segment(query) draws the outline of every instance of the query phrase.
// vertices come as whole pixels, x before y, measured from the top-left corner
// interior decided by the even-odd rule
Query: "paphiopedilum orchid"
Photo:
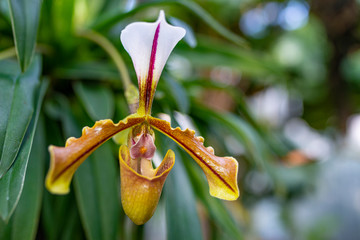
[[[157,206],[165,180],[175,162],[175,156],[172,150],[168,151],[160,166],[154,169],[151,162],[156,149],[154,141],[155,137],[154,129],[168,136],[185,149],[201,168],[204,172],[208,181],[211,195],[218,198],[228,200],[234,200],[238,198],[239,194],[237,179],[238,163],[233,157],[219,157],[214,155],[214,150],[210,147],[204,147],[204,138],[195,136],[195,131],[187,129],[172,128],[169,122],[151,116],[151,107],[157,84],[165,64],[171,52],[175,46],[185,35],[185,29],[169,25],[166,21],[162,10],[156,23],[135,22],[129,25],[122,31],[120,37],[124,47],[131,57],[135,68],[139,87],[139,105],[136,113],[132,114],[115,124],[110,119],[97,121],[93,127],[83,127],[81,138],[72,137],[67,140],[65,147],[49,146],[51,158],[50,167],[46,180],[46,186],[49,191],[56,194],[68,194],[71,180],[77,168],[93,151],[106,141],[122,131],[128,134],[127,143],[120,147],[119,153],[121,188],[121,199],[124,211],[135,224],[143,224],[151,218]]]

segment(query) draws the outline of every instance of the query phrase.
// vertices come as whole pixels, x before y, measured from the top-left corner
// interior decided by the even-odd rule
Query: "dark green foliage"
[[[359,21],[357,1],[267,1],[224,1],[176,0],[154,1],[89,0],[0,0],[0,239],[18,240],[43,239],[55,240],[68,239],[221,239],[358,239],[360,170],[358,162],[358,130],[350,124],[358,118],[360,96]],[[137,81],[132,61],[119,41],[120,31],[132,21],[154,21],[160,9],[164,9],[169,23],[187,28],[187,35],[175,48],[162,74],[154,100],[152,114],[157,117],[164,113],[172,117],[172,127],[195,128],[197,136],[204,136],[206,147],[211,145],[219,156],[233,156],[239,161],[239,177],[240,198],[232,203],[210,197],[206,177],[188,154],[156,131],[156,146],[163,157],[168,149],[173,149],[176,154],[176,163],[165,184],[157,211],[152,219],[143,226],[135,226],[126,216],[121,207],[118,156],[119,147],[111,139],[93,153],[79,168],[74,177],[69,195],[63,196],[52,195],[43,187],[50,159],[47,149],[49,145],[64,146],[67,138],[80,136],[83,127],[93,125],[97,120],[112,119],[115,123],[130,114],[124,95],[127,74],[135,86]],[[291,29],[287,24],[292,15],[282,15],[285,8],[299,4],[306,10],[306,21],[297,28]],[[117,57],[124,63],[124,69],[115,64],[105,43],[87,37],[93,31],[108,40]],[[254,15],[249,34],[244,27],[244,16]],[[340,164],[334,172],[330,160]],[[251,35],[260,26],[261,30]]]

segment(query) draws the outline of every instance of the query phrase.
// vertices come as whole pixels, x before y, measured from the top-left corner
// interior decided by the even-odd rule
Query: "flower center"
[[[154,133],[152,129],[146,124],[142,124],[142,125],[134,127],[131,132],[130,135],[129,143],[130,149],[130,155],[132,159],[136,159],[143,158],[149,160],[153,158],[156,148],[156,147],[154,143]]]
[[[141,154],[145,154],[147,152],[147,148],[144,146],[142,146],[139,151],[140,151]]]

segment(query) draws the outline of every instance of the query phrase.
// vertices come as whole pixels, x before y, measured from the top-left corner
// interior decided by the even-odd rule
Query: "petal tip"
[[[69,193],[70,189],[69,188],[69,184],[66,183],[62,181],[54,181],[55,161],[55,154],[54,149],[57,147],[53,145],[49,145],[48,149],[50,153],[50,167],[47,176],[46,175],[45,186],[46,188],[50,193],[55,194],[63,195]]]
[[[157,21],[161,22],[162,21],[166,21],[165,18],[165,14],[164,10],[160,10],[159,15]]]
[[[148,117],[148,121],[151,126],[160,131],[174,140],[190,154],[203,170],[207,178],[209,185],[211,195],[218,198],[226,200],[235,200],[239,197],[239,193],[237,181],[238,169],[238,162],[232,157],[219,157],[214,154],[213,148],[204,146],[203,142],[205,141],[200,137],[195,137],[195,132],[187,129],[183,131],[179,128],[172,128],[168,122],[158,119],[152,117]]]

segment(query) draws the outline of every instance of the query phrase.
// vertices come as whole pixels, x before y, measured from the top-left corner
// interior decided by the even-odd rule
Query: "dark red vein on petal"
[[[135,121],[135,123],[112,133],[104,137],[104,138],[97,142],[88,149],[79,155],[76,159],[54,176],[53,181],[54,182],[65,172],[74,165],[81,159],[85,156],[93,151],[98,147],[108,140],[113,136],[118,133],[126,129],[134,126],[140,123],[141,123],[141,121],[139,122]]]
[[[189,153],[195,157],[200,160],[200,162],[204,164],[204,166],[205,166],[215,175],[222,181],[224,185],[228,187],[229,189],[235,193],[236,192],[234,188],[224,179],[223,179],[221,175],[220,175],[211,167],[209,165],[202,157],[196,154],[193,150],[193,149],[187,147],[186,144],[182,144],[182,142],[174,136],[172,135],[171,137],[177,142],[183,146]]]
[[[151,95],[152,88],[153,74],[155,62],[156,54],[157,50],[158,40],[160,28],[160,22],[157,27],[155,32],[153,41],[151,54],[150,59],[148,74],[146,82],[146,89],[145,98],[146,102],[145,107],[145,112],[148,113],[150,112],[151,102],[152,102]]]
[[[189,153],[195,157],[215,175],[222,181],[224,185],[228,187],[231,191],[235,193],[236,191],[228,182],[211,167],[209,165],[200,155],[196,154],[194,150],[190,148],[185,144],[178,138],[173,134],[170,133],[169,129],[164,129],[160,127],[156,124],[154,124],[155,122],[150,120],[151,122],[151,124],[154,128],[170,137],[172,139],[184,148]]]

